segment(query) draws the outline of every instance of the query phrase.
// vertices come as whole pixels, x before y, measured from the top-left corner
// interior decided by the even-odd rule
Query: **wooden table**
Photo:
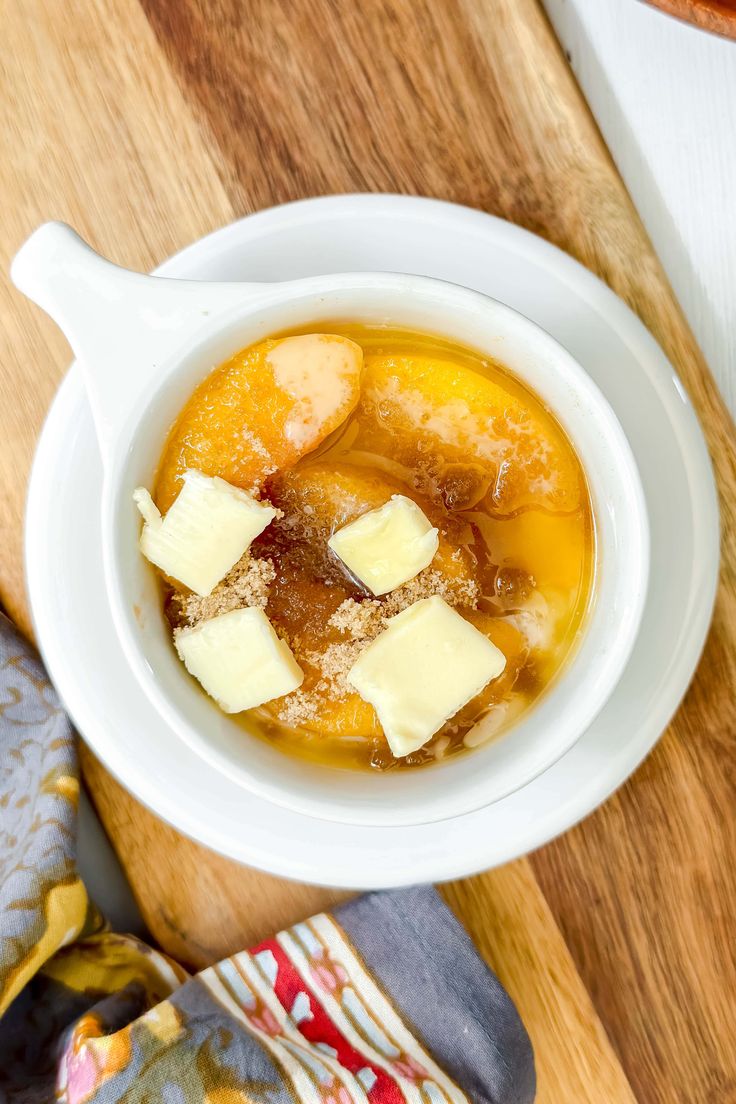
[[[735,983],[732,913],[736,904],[734,793],[736,587],[735,458],[733,429],[627,195],[548,26],[534,0],[365,0],[361,5],[326,1],[79,0],[74,5],[4,0],[0,181],[6,199],[1,240],[3,268],[30,228],[45,217],[64,217],[117,262],[145,270],[186,242],[226,222],[271,203],[319,193],[360,190],[419,192],[475,205],[505,216],[550,239],[595,270],[638,311],[679,369],[702,415],[719,477],[724,521],[724,567],[714,626],[698,677],[663,741],[630,783],[584,824],[525,860],[442,890],[520,1006],[536,1047],[542,1103],[549,1104],[706,1104],[736,1100]],[[168,952],[199,966],[334,898],[334,894],[276,881],[228,862],[185,840],[142,808],[85,752],[85,778],[153,933]],[[21,567],[23,496],[35,436],[70,354],[52,323],[4,284],[0,400],[0,599],[24,629],[30,631]]]

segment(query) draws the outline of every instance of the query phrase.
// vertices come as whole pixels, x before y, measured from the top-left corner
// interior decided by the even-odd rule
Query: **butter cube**
[[[141,487],[134,490],[133,499],[145,521],[139,542],[143,554],[166,574],[203,597],[207,596],[242,556],[252,542],[278,513],[274,508],[255,499],[246,492],[217,477],[209,477],[196,470],[188,470],[184,475],[183,487],[163,519],[148,491]]]
[[[438,530],[434,528],[418,505],[405,495],[394,495],[383,506],[366,513],[334,533],[327,544],[354,576],[377,596],[388,593],[410,580],[431,563],[438,547]]]
[[[297,689],[303,681],[303,673],[287,644],[279,639],[265,613],[259,608],[242,608],[202,622],[194,628],[181,630],[175,637],[176,648],[187,669],[226,713],[235,713],[252,708]]]
[[[442,725],[505,669],[506,657],[493,643],[438,596],[418,601],[391,619],[387,627],[360,655],[348,674],[348,680],[362,698],[374,707],[393,754],[401,758],[422,747]]]

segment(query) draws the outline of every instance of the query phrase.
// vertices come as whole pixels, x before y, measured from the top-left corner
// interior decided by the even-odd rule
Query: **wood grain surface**
[[[552,240],[601,275],[644,319],[682,374],[705,425],[721,490],[724,563],[714,625],[706,654],[685,702],[659,746],[627,786],[586,822],[526,860],[442,889],[517,1002],[535,1043],[543,1104],[725,1104],[736,1100],[735,822],[736,454],[731,424],[635,212],[540,9],[533,0],[366,0],[360,5],[319,0],[212,0],[81,0],[70,6],[38,0],[2,0],[4,46],[0,80],[0,185],[6,201],[0,243],[2,267],[37,221],[64,217],[115,261],[144,270],[200,234],[265,205],[313,194],[362,190],[416,192],[471,204],[511,219]],[[139,805],[86,753],[86,780],[153,934],[165,948],[192,966],[202,965],[331,900],[336,894],[265,877],[213,855],[165,826]],[[43,415],[70,356],[54,326],[3,282],[0,373],[0,601],[30,633],[21,566],[23,500],[28,467]]]

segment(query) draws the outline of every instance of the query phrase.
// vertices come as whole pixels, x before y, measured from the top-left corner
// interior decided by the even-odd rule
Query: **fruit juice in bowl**
[[[468,349],[421,333],[334,324],[328,334],[294,334],[238,352],[201,383],[170,431],[155,481],[155,506],[165,515],[187,484],[188,517],[180,519],[183,557],[191,557],[191,532],[206,523],[212,492],[203,475],[220,478],[252,495],[263,525],[215,583],[201,596],[164,572],[164,606],[185,664],[202,631],[212,636],[214,619],[245,606],[262,609],[282,642],[289,642],[292,689],[238,712],[246,726],[288,753],[335,766],[380,770],[416,768],[483,745],[524,713],[552,681],[574,647],[592,593],[595,537],[592,505],[583,470],[566,435],[538,399],[497,364]],[[458,686],[447,716],[433,715],[421,729],[413,701],[406,719],[395,718],[398,702],[369,701],[354,685],[356,664],[401,613],[434,598],[424,617],[441,602],[492,644],[484,685]],[[281,351],[313,369],[326,396],[334,370],[334,402],[326,402],[309,435],[290,431],[289,421],[300,404],[284,389],[282,426],[274,409]],[[218,682],[221,703],[229,710],[248,698],[244,673],[233,670],[231,691]],[[204,661],[221,677],[222,661],[214,647]],[[192,659],[206,689],[208,673]],[[144,552],[152,530],[145,526]]]

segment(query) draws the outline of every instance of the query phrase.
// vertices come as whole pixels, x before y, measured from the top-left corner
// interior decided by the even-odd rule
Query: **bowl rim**
[[[123,474],[146,414],[139,409],[132,413],[106,468],[102,504],[103,552],[106,585],[116,628],[127,659],[151,703],[185,742],[207,761],[236,780],[248,791],[287,808],[325,820],[378,827],[392,827],[447,819],[469,813],[494,802],[523,787],[559,760],[576,742],[603,707],[619,679],[634,646],[646,598],[649,567],[649,530],[645,499],[634,455],[613,409],[580,363],[548,332],[515,309],[483,293],[437,278],[384,272],[357,272],[308,277],[265,285],[249,285],[249,289],[257,289],[255,297],[220,314],[205,335],[189,340],[184,349],[176,349],[159,368],[160,373],[149,403],[167,387],[182,364],[229,326],[249,319],[254,312],[285,307],[299,297],[314,296],[326,291],[392,291],[413,295],[430,290],[481,311],[494,310],[496,319],[501,318],[553,352],[557,368],[571,376],[616,440],[617,457],[626,474],[638,543],[628,551],[637,567],[637,583],[626,623],[620,627],[613,649],[601,667],[605,675],[594,701],[567,711],[572,720],[567,738],[554,744],[554,750],[517,775],[513,783],[484,796],[478,791],[473,799],[461,789],[454,798],[445,800],[441,810],[376,817],[376,813],[338,801],[329,806],[321,799],[294,793],[285,783],[272,784],[232,761],[228,755],[219,751],[197,727],[190,724],[182,709],[161,690],[136,638],[135,616],[125,603],[114,566],[119,498],[124,493]],[[525,712],[521,725],[529,718],[538,726],[540,710],[578,668],[582,650],[595,611],[589,607],[574,654],[566,659],[563,669],[533,708]],[[559,409],[551,409],[578,450],[578,441]],[[595,512],[598,489],[584,464]],[[485,749],[479,748],[459,760],[478,762]],[[429,767],[433,774],[447,768],[448,763]],[[520,376],[522,382],[536,392],[535,386]],[[509,736],[520,726],[511,724]]]

